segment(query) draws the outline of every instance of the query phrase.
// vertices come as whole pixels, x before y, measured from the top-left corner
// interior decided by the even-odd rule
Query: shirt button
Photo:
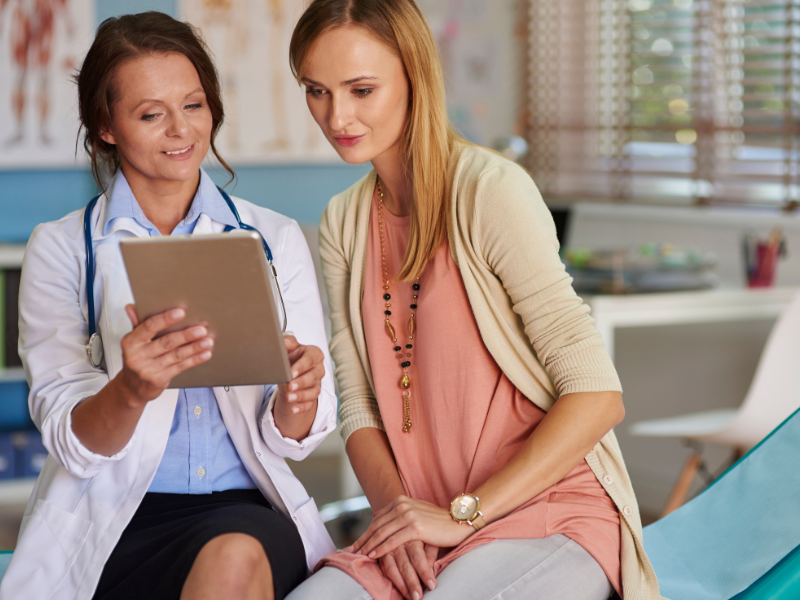
[[[603,478],[603,482],[608,485],[611,485],[613,482],[612,476],[606,475]]]
[[[205,469],[201,467],[197,471],[197,475],[202,478],[206,473]]]
[[[631,507],[629,506],[625,506],[622,511],[625,516],[631,516],[633,512]]]
[[[193,410],[194,414],[199,418],[202,412],[202,408],[198,406],[196,406]]]
[[[227,392],[231,391],[230,390],[230,387],[228,386],[224,386],[224,390]]]

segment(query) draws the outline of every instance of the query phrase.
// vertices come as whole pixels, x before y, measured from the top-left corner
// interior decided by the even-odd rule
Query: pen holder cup
[[[753,272],[748,274],[748,287],[753,288],[764,288],[773,286],[775,278],[780,251],[778,246],[768,244],[763,242],[758,242],[756,249],[756,267]]]

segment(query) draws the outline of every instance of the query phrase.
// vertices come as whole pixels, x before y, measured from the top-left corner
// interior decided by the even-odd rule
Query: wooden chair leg
[[[667,503],[661,515],[662,518],[683,505],[690,489],[692,483],[699,469],[702,462],[702,455],[694,451],[688,458],[680,475],[674,486]]]

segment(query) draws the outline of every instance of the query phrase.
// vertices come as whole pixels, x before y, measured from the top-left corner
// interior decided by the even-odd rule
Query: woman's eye
[[[359,89],[355,89],[354,92],[357,96],[362,98],[365,97],[370,94],[373,90],[373,88],[361,88]]]
[[[187,109],[192,110],[200,108],[203,106],[202,103],[193,103],[195,104],[190,104],[185,107]]]
[[[312,96],[312,97],[317,98],[321,97],[324,92],[322,89],[316,88],[307,88],[307,92],[306,93]]]
[[[159,115],[155,114],[145,114],[140,118],[144,121],[153,121]]]

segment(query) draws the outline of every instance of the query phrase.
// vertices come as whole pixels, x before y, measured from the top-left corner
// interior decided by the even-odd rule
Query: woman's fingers
[[[410,600],[409,592],[404,579],[398,567],[395,559],[392,554],[388,554],[381,559],[379,563],[384,574],[392,583],[396,587],[403,597]]]
[[[414,531],[419,527],[415,522],[415,516],[412,511],[408,511],[398,518],[393,519],[376,529],[370,538],[366,542],[361,550],[361,554],[367,555],[371,558],[377,557],[377,554],[373,554],[376,548],[378,547],[390,537],[399,531],[408,529]],[[417,538],[408,538],[411,539],[419,539]]]
[[[404,527],[397,530],[368,554],[370,558],[377,559],[412,541],[419,539],[420,532],[416,531],[414,527]]]
[[[127,304],[125,308],[126,313],[134,328],[139,324],[138,314],[137,313],[134,304]]]
[[[408,590],[411,600],[420,600],[422,597],[422,585],[415,569],[406,551],[406,547],[400,547],[392,554],[395,558],[399,570]]]
[[[434,560],[430,560],[424,544],[420,541],[411,541],[404,548],[418,576],[420,581],[424,582],[427,588],[431,590],[436,587],[433,565]]]
[[[186,314],[184,310],[180,308],[176,308],[155,315],[139,323],[130,334],[133,342],[141,344],[147,343],[155,338],[157,334],[182,320]]]
[[[309,371],[294,378],[290,381],[287,387],[290,393],[318,387],[324,375],[324,368],[321,364],[317,365]]]

